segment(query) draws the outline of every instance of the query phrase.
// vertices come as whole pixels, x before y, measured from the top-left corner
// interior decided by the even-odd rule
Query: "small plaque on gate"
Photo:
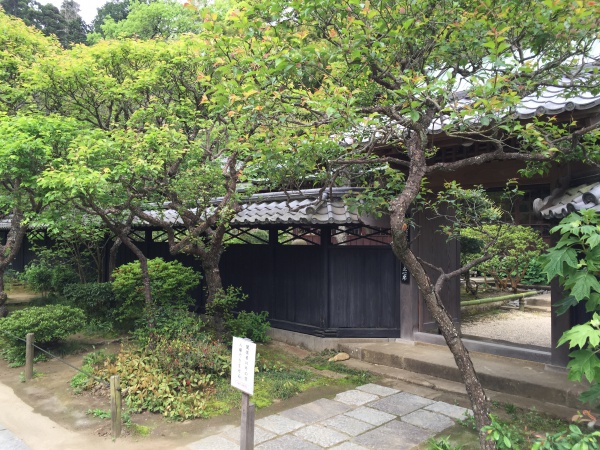
[[[253,395],[256,351],[256,344],[249,339],[233,337],[232,352],[231,385],[236,388],[249,395]]]

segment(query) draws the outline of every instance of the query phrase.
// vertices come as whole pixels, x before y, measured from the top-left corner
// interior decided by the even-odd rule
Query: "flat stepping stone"
[[[410,450],[415,446],[435,435],[434,431],[425,430],[398,420],[395,420],[380,427],[370,431],[352,439],[351,442],[360,445],[369,449],[382,450]]]
[[[344,415],[338,415],[326,420],[322,422],[322,425],[332,428],[352,436],[356,436],[365,432],[375,427],[376,425],[368,423],[358,419]]]
[[[276,439],[268,441],[256,447],[256,450],[322,450],[322,447],[316,445],[311,443],[292,435],[286,435]],[[215,450],[211,448],[207,450]],[[239,445],[236,449],[239,450]]]
[[[258,420],[254,423],[262,428],[278,435],[282,435],[296,430],[300,428],[305,425],[305,424],[281,415],[276,414]]]
[[[402,416],[402,421],[418,427],[438,433],[454,425],[455,423],[452,419],[444,415],[421,409],[413,412],[406,415]]]
[[[348,405],[357,406],[361,406],[365,404],[380,399],[377,395],[372,394],[358,390],[350,390],[337,394],[334,400]]]
[[[359,386],[355,389],[362,391],[382,397],[384,397],[401,392],[399,390],[371,383],[365,385]]]
[[[411,394],[400,392],[402,393],[395,394],[369,404],[368,406],[397,416],[402,416],[434,403],[435,401]]]
[[[429,411],[440,413],[457,420],[464,420],[468,416],[473,416],[472,410],[444,402],[436,402],[423,408]]]
[[[342,403],[327,399],[320,399],[313,402],[293,408],[289,410],[281,412],[280,415],[293,420],[306,424],[312,424],[346,412],[351,409],[349,406]]]
[[[375,426],[378,426],[390,421],[396,419],[396,416],[387,413],[379,410],[367,407],[361,407],[344,414],[347,416],[366,422]]]
[[[294,435],[322,447],[330,447],[340,443],[349,439],[350,435],[336,431],[335,430],[318,425],[310,425],[300,429],[294,433]]]

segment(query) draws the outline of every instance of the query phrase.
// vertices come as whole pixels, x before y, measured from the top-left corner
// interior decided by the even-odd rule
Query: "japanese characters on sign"
[[[255,360],[256,356],[256,344],[248,339],[233,337],[232,354],[231,385],[236,388],[249,395],[253,395],[254,385]]]

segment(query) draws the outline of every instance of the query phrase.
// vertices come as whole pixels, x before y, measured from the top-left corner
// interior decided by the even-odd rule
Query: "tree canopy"
[[[374,1],[284,0],[233,4],[228,12],[168,1],[109,3],[102,10],[103,23],[98,25],[108,40],[64,50],[0,12],[0,25],[9,30],[8,49],[0,54],[0,105],[11,114],[26,113],[31,116],[10,118],[13,132],[20,121],[37,121],[45,125],[56,114],[65,119],[65,125],[80,127],[63,154],[40,168],[43,172],[32,185],[46,202],[68,199],[85,213],[97,215],[140,258],[142,273],[147,273],[143,254],[128,237],[134,218],[141,218],[168,231],[171,252],[185,251],[199,256],[207,267],[218,271],[223,236],[231,215],[239,207],[237,186],[249,176],[269,179],[267,186],[356,185],[372,188],[357,202],[390,214],[394,252],[410,272],[450,348],[465,382],[480,429],[489,422],[486,398],[458,331],[442,305],[443,288],[449,280],[469,270],[469,264],[448,274],[418,258],[407,239],[411,211],[425,205],[427,179],[468,167],[501,160],[521,161],[530,173],[547,170],[550,164],[574,159],[598,164],[598,123],[561,122],[541,116],[525,121],[516,113],[521,100],[550,86],[561,86],[565,98],[585,92],[600,93],[597,47],[600,7],[596,2],[557,0],[452,0],[378,0]],[[435,135],[481,144],[479,154],[452,161],[442,159]],[[160,213],[161,206],[177,212],[186,229],[185,237],[176,240],[171,226]],[[75,2],[64,2],[62,21],[75,18]],[[2,2],[26,12],[25,2],[6,0]],[[146,301],[151,301],[150,284],[145,282]],[[494,446],[481,435],[481,448]],[[10,145],[2,143],[3,152],[12,152]],[[206,278],[219,291],[220,282]]]

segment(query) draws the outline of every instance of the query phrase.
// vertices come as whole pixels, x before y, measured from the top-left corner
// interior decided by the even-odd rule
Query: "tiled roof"
[[[552,86],[544,87],[541,92],[524,97],[516,109],[515,114],[518,119],[525,120],[541,115],[556,115],[566,111],[585,110],[600,106],[600,95],[594,95],[589,92],[579,92],[577,96],[569,95],[567,86],[572,85],[572,80],[564,77],[559,84],[566,86]],[[436,134],[444,131],[443,127],[449,123],[448,115],[434,120],[429,129],[429,133]],[[472,102],[466,97],[464,92],[457,93],[458,100],[456,106],[458,108],[463,108]]]
[[[243,226],[278,224],[313,224],[317,225],[334,224],[360,224],[368,222],[376,226],[385,226],[382,221],[360,216],[348,208],[343,199],[344,195],[360,190],[356,188],[335,188],[324,190],[314,189],[290,192],[278,192],[252,195],[243,205],[241,210],[232,220],[232,225]],[[176,210],[168,209],[157,211],[145,211],[150,214],[154,214],[171,223],[182,223]],[[10,228],[10,217],[0,220],[0,230],[6,230]]]
[[[582,185],[568,189],[560,195],[553,198],[549,196],[543,199],[539,198],[534,201],[534,211],[540,214],[546,219],[560,219],[575,211],[586,209],[593,209],[600,212],[600,182]]]

